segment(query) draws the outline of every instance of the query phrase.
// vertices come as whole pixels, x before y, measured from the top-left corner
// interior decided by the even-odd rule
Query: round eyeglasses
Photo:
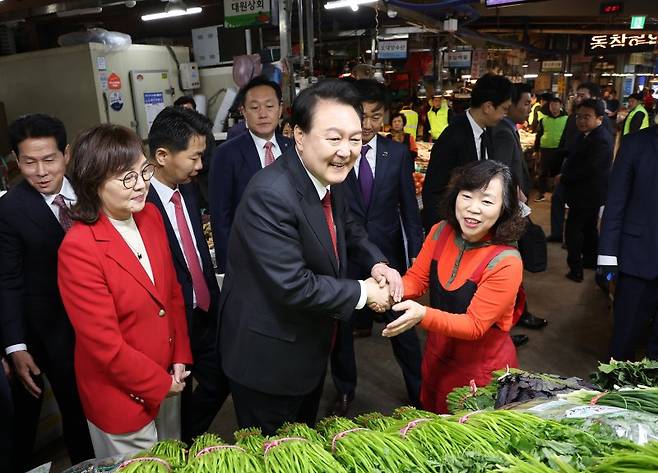
[[[134,189],[137,183],[139,178],[139,174],[135,171],[129,171],[124,177],[116,180],[122,181],[125,188],[128,189]],[[144,181],[149,181],[153,177],[155,169],[155,165],[149,162],[141,171],[141,176]]]

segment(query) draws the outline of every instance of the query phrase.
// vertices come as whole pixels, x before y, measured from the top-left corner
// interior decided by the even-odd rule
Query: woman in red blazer
[[[129,129],[114,125],[101,125],[82,132],[77,139],[72,152],[73,160],[72,183],[77,195],[77,202],[73,208],[73,218],[78,221],[70,228],[59,250],[58,282],[64,304],[76,334],[75,367],[79,392],[88,422],[96,457],[100,458],[147,448],[160,439],[180,437],[180,420],[179,395],[185,385],[185,364],[192,362],[181,290],[177,281],[163,222],[157,208],[145,202],[153,167],[145,159],[140,138]]]

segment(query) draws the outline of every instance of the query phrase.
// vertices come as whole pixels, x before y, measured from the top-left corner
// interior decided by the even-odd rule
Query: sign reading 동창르
[[[224,26],[227,28],[235,28],[257,26],[270,23],[271,15],[270,0],[224,0]]]
[[[625,34],[610,34],[594,35],[590,37],[585,47],[585,54],[590,55],[621,54],[631,52],[652,52],[658,43],[658,34]]]

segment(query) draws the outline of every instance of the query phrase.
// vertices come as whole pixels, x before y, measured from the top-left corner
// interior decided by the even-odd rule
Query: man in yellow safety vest
[[[649,127],[649,115],[642,102],[643,98],[641,94],[633,94],[628,97],[628,106],[629,112],[624,121],[623,128],[623,136],[633,133],[642,129]]]
[[[427,124],[425,134],[425,141],[429,141],[430,136],[432,141],[436,141],[452,119],[452,112],[449,107],[447,102],[441,95],[437,94],[433,96],[431,109],[427,113]]]
[[[410,101],[405,102],[402,109],[401,108],[400,113],[404,115],[406,120],[406,123],[404,127],[404,132],[409,134],[415,138],[417,137],[417,132],[419,117],[417,112],[413,110],[413,101],[409,100]]]

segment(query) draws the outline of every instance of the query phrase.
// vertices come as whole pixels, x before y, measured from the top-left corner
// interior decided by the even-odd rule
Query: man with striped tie
[[[15,471],[24,471],[31,468],[30,460],[38,423],[43,395],[43,372],[47,376],[62,414],[64,437],[68,449],[70,460],[74,464],[94,456],[86,420],[80,405],[73,366],[74,334],[61,300],[57,284],[57,252],[66,232],[72,225],[69,209],[76,201],[76,195],[71,184],[65,175],[69,154],[65,128],[60,120],[46,115],[34,114],[20,117],[9,126],[10,142],[24,180],[0,199],[0,321],[2,327],[2,349],[10,361],[17,379],[12,388],[16,418],[14,439]]]

